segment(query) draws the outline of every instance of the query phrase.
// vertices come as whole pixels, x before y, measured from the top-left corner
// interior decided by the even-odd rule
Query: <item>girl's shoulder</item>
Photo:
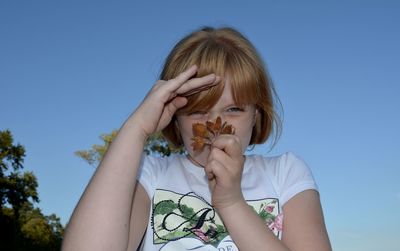
[[[286,182],[289,180],[293,181],[306,179],[309,180],[314,180],[311,170],[304,160],[300,157],[292,152],[287,152],[282,154],[274,156],[252,155],[247,156],[245,167],[245,171],[256,175],[265,175],[279,182]]]
[[[313,189],[318,191],[318,187],[315,181],[311,170],[302,158],[291,152],[287,152],[280,155],[267,157],[260,155],[250,155],[248,159],[249,161],[249,167],[247,171],[249,176],[260,176],[265,177],[272,183],[280,198],[282,205],[286,203],[291,198],[296,194],[307,189]]]
[[[181,154],[173,154],[169,156],[149,155],[143,155],[142,158],[141,169],[144,169],[149,171],[147,172],[151,172],[153,176],[158,176],[167,174],[166,173],[166,172],[170,173],[183,168],[185,162],[186,156]]]
[[[248,165],[252,166],[256,166],[267,169],[272,170],[285,169],[292,168],[298,166],[306,166],[306,164],[304,160],[300,157],[292,152],[285,152],[285,153],[278,155],[270,156],[266,156],[258,154],[247,155],[246,158],[246,162],[248,162]]]
[[[159,186],[160,181],[167,180],[176,180],[176,177],[183,168],[182,165],[182,156],[177,156],[173,155],[166,157],[154,155],[145,155],[145,153],[142,157],[140,167],[137,174],[137,179],[145,189],[150,199],[154,195],[155,189]]]

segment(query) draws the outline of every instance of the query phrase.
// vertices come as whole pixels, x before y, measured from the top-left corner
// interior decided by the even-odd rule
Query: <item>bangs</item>
[[[260,99],[259,81],[263,78],[263,70],[260,71],[260,66],[255,63],[256,61],[234,46],[228,44],[224,41],[211,41],[200,46],[199,45],[191,52],[186,64],[187,68],[195,64],[199,67],[197,73],[194,77],[201,77],[213,73],[221,77],[221,83],[208,89],[187,97],[188,101],[187,105],[179,110],[176,114],[186,114],[197,111],[206,111],[213,107],[217,102],[222,94],[225,85],[225,81],[230,81],[232,96],[236,104],[240,105],[247,104],[255,104],[259,103]]]
[[[230,81],[232,95],[234,100],[236,104],[242,105],[253,104],[258,104],[261,102],[264,91],[259,88],[263,85],[266,78],[264,72],[256,62],[255,60],[251,59],[245,54],[239,50],[231,54],[226,66],[226,71],[225,75]]]

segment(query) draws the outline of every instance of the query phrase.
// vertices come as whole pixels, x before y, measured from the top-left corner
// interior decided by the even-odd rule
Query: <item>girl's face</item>
[[[209,153],[209,148],[206,146],[202,152],[194,152],[192,146],[193,131],[192,127],[194,123],[204,123],[209,120],[214,122],[217,117],[221,116],[222,122],[226,122],[234,127],[236,136],[239,137],[242,147],[243,154],[249,144],[251,137],[253,128],[255,124],[257,113],[257,111],[254,105],[236,105],[231,93],[231,87],[229,83],[229,79],[227,79],[221,96],[217,102],[210,110],[202,111],[196,111],[192,113],[179,115],[177,117],[177,122],[186,151],[198,162],[202,165],[206,165],[207,160]]]

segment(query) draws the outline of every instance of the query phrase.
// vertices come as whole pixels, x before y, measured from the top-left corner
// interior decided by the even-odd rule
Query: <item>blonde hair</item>
[[[205,27],[188,35],[178,42],[167,57],[159,79],[167,80],[174,78],[180,73],[195,64],[199,67],[195,77],[200,77],[212,73],[224,77],[229,77],[231,87],[232,95],[236,104],[254,104],[258,112],[250,141],[250,145],[263,143],[273,134],[275,135],[273,143],[278,139],[281,131],[281,120],[275,109],[276,104],[281,108],[279,99],[276,94],[273,84],[267,72],[263,62],[251,42],[235,29],[228,27],[216,29],[209,27]],[[176,113],[183,114],[201,110],[207,110],[211,108],[215,105],[222,93],[224,86],[222,83],[205,91],[189,96],[187,105]],[[177,147],[181,147],[183,143],[181,139],[180,134],[175,122],[175,116],[170,123],[162,132],[166,139]]]

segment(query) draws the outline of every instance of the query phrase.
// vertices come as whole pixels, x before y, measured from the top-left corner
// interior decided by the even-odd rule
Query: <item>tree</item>
[[[113,130],[110,134],[102,134],[99,138],[103,141],[101,145],[96,144],[92,145],[91,150],[84,150],[76,151],[75,154],[76,155],[95,167],[100,163],[113,139],[115,138],[118,132],[117,130]],[[185,152],[183,147],[176,148],[171,145],[164,137],[161,132],[153,134],[147,139],[144,149],[145,154],[157,154],[163,156],[168,156],[172,154],[182,154]]]
[[[25,148],[19,144],[14,145],[12,135],[10,130],[0,131],[0,227],[0,250],[40,250],[47,251],[60,249],[63,232],[64,230],[59,218],[54,214],[47,216],[43,215],[40,209],[34,206],[35,203],[39,202],[39,198],[37,190],[38,184],[36,176],[31,172],[22,172],[25,153]]]

